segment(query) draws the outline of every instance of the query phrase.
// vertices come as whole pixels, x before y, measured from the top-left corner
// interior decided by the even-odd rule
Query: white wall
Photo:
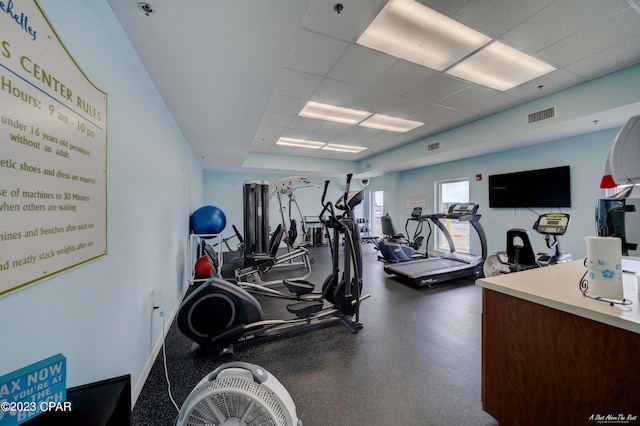
[[[404,172],[401,173],[396,186],[398,198],[396,206],[397,216],[393,217],[395,223],[403,223],[410,214],[410,210],[405,208],[404,198],[409,195],[426,195],[428,209],[435,209],[435,181],[467,177],[470,182],[470,200],[480,204],[481,223],[487,236],[489,254],[506,249],[506,231],[510,228],[521,228],[530,229],[535,249],[541,251],[547,250],[543,237],[531,229],[539,214],[553,209],[504,209],[488,208],[488,175],[568,165],[571,169],[572,208],[560,209],[572,216],[568,232],[560,238],[562,250],[572,253],[574,258],[580,258],[586,255],[584,236],[595,234],[594,208],[596,200],[605,195],[599,186],[607,153],[619,128],[602,131],[545,143]],[[480,253],[479,242],[472,231],[473,236],[471,249],[472,253]],[[476,174],[483,174],[481,182],[475,180]],[[541,182],[541,191],[547,185],[552,182]]]
[[[108,254],[99,259],[0,298],[0,343],[0,376],[57,353],[62,353],[67,359],[67,387],[131,373],[136,398],[152,360],[152,350],[161,337],[162,323],[158,315],[151,312],[149,296],[152,289],[156,288],[157,302],[168,317],[178,302],[186,281],[185,250],[189,228],[189,213],[202,201],[202,171],[106,1],[66,0],[63,5],[53,0],[40,0],[42,8],[69,52],[93,83],[108,94],[108,165],[107,226]]]

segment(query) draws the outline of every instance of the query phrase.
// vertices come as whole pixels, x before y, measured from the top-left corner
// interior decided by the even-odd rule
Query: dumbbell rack
[[[217,258],[217,265],[216,272],[220,277],[222,266],[222,234],[198,234],[192,233],[189,234],[188,249],[188,255],[187,264],[191,268],[191,272],[189,280],[189,285],[199,282],[203,282],[207,280],[205,279],[196,278],[195,271],[195,263],[203,254],[201,242],[205,240],[217,239],[218,243],[216,244],[211,244],[214,248]]]

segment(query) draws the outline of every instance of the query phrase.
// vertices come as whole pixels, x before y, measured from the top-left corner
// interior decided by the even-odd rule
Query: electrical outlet
[[[149,297],[150,303],[152,310],[156,305],[156,290],[157,289],[153,288],[150,293]]]

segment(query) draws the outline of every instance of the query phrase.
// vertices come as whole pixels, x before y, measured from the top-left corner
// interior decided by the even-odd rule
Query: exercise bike
[[[364,327],[359,320],[360,303],[370,295],[362,295],[362,260],[358,229],[353,216],[352,208],[358,201],[357,195],[349,192],[350,181],[352,175],[348,175],[345,193],[335,205],[325,201],[329,181],[326,181],[322,198],[323,209],[320,216],[323,223],[334,231],[334,237],[332,243],[332,271],[323,284],[323,298],[311,300],[299,300],[287,306],[287,311],[296,317],[288,319],[265,319],[261,304],[252,294],[240,286],[217,277],[213,277],[188,292],[182,302],[177,315],[177,324],[181,332],[193,341],[192,353],[219,348],[221,357],[233,357],[233,344],[249,339],[274,336],[337,322],[343,322],[351,332],[356,333]],[[345,252],[342,258],[344,270],[340,276],[338,255],[339,245],[339,234],[344,233]],[[311,293],[307,285],[299,285],[301,293]],[[335,208],[344,209],[345,213],[340,216],[336,215]],[[328,217],[324,219],[324,213],[328,213]]]
[[[422,253],[418,251],[423,245],[424,238],[421,234],[425,220],[422,216],[422,207],[415,207],[410,216],[405,223],[405,230],[406,234],[398,233],[391,218],[388,213],[380,218],[381,222],[382,232],[385,237],[381,240],[376,242],[376,248],[382,253],[378,256],[378,260],[388,263],[404,262],[421,258],[428,258],[427,252]],[[408,227],[410,222],[417,222],[412,239],[408,239],[409,232]],[[432,226],[427,222],[429,229],[427,243],[432,233]]]
[[[568,228],[571,215],[563,213],[548,213],[539,215],[532,228],[544,236],[547,248],[555,250],[553,254],[535,251],[528,231],[520,228],[514,228],[507,231],[507,250],[488,256],[483,266],[483,271],[486,277],[496,276],[502,274],[567,262],[573,259],[571,254],[561,251],[558,237],[565,234]]]

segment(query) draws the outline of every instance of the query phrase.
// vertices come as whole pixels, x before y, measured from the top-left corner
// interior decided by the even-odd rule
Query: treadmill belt
[[[419,287],[428,286],[438,283],[455,280],[460,278],[476,276],[477,262],[471,263],[449,258],[432,258],[428,259],[420,260],[406,262],[384,266],[384,272],[395,275],[399,278],[412,284]]]
[[[427,275],[434,271],[445,272],[456,269],[469,267],[470,264],[450,259],[428,259],[420,261],[414,261],[396,264],[387,268],[390,272],[401,275],[404,275],[409,277],[416,278]]]

